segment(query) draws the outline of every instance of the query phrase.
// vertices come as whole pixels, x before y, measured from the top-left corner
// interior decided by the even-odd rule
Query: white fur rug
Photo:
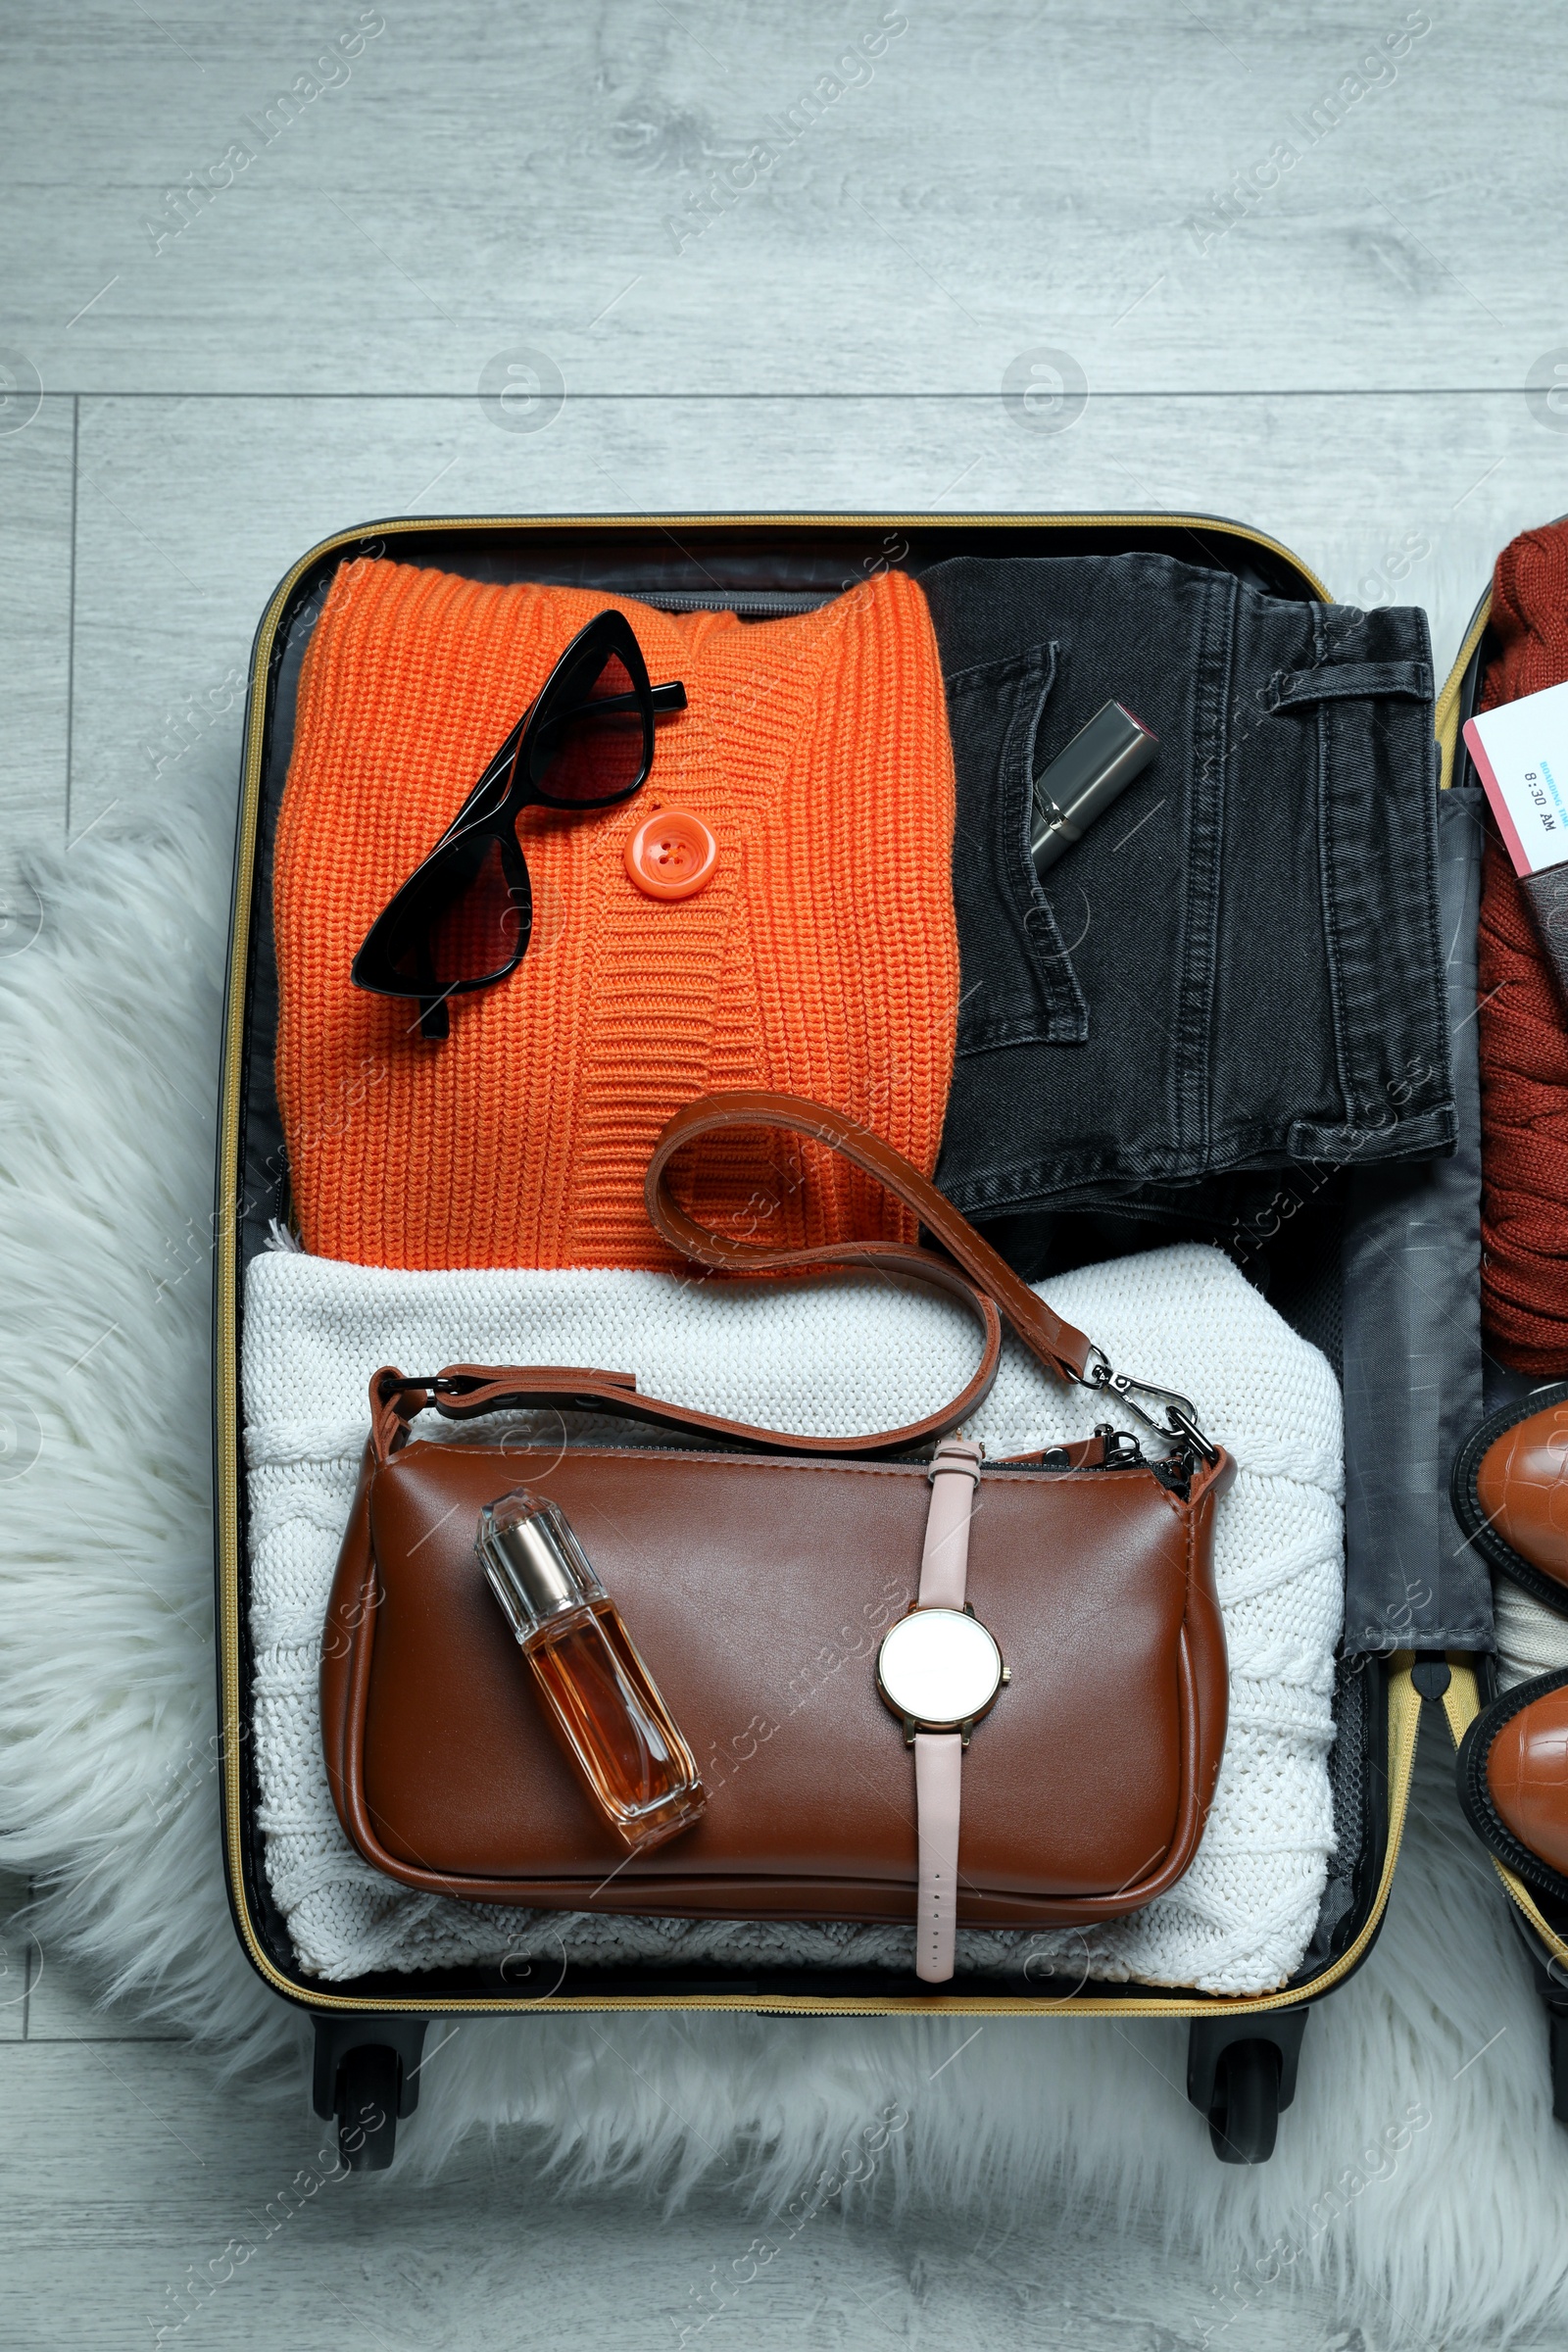
[[[780,2206],[820,2174],[844,2178],[843,2149],[887,2143],[849,2195],[934,2197],[1028,2222],[1044,2201],[1151,2213],[1204,2261],[1214,2291],[1204,2309],[1171,2309],[1162,2343],[1249,2346],[1251,2306],[1308,2276],[1334,2280],[1346,2317],[1379,2343],[1502,2345],[1514,2331],[1568,2327],[1568,2135],[1549,2120],[1544,2024],[1489,1868],[1458,1820],[1446,1735],[1433,1719],[1389,1925],[1369,1965],[1309,2023],[1299,2093],[1267,2167],[1221,2168],[1183,2093],[1185,2028],[1153,2022],[785,2021],[695,2016],[469,2023],[433,2052],[400,2163],[433,2169],[472,2130],[525,2124],[566,2180],[643,2179],[676,2194],[705,2175]],[[208,1338],[211,1178],[230,808],[179,811],[167,833],[117,842],[105,824],[35,875],[45,908],[40,936],[0,967],[0,1858],[47,1882],[37,1933],[95,1971],[106,1994],[180,2020],[262,2090],[304,2101],[306,2033],[242,1961],[221,1888],[213,1740]]]

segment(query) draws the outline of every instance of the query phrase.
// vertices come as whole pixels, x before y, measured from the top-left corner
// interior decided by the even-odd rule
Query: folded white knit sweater
[[[1498,1573],[1493,1579],[1499,1686],[1504,1690],[1544,1673],[1568,1668],[1568,1618],[1553,1610]]]
[[[807,1434],[841,1435],[904,1425],[956,1392],[974,1362],[973,1323],[956,1306],[881,1279],[744,1286],[624,1271],[412,1272],[369,1269],[279,1250],[247,1269],[242,1367],[249,1489],[255,1746],[269,1877],[304,1970],[325,1980],[508,1960],[520,1985],[536,1986],[567,1957],[589,1963],[717,1960],[743,1966],[912,1966],[913,1927],[688,1922],[525,1912],[415,1893],[369,1869],[345,1838],[331,1805],[320,1750],[318,1676],[322,1619],[368,1426],[368,1379],[379,1364],[431,1373],[447,1362],[594,1364],[634,1372],[644,1391],[701,1409]],[[1060,1977],[1064,1992],[1087,1976],[1245,1994],[1276,1987],[1298,1966],[1316,1919],[1334,1835],[1328,1774],[1334,1653],[1343,1612],[1342,1403],[1332,1372],[1216,1250],[1183,1244],[1053,1279],[1050,1300],[1123,1368],[1193,1398],[1202,1426],[1236,1455],[1240,1475],[1217,1511],[1216,1572],[1230,1653],[1230,1731],[1211,1816],[1193,1865],[1178,1886],[1131,1917],[1084,1930],[960,1932],[958,1968]],[[965,1427],[995,1453],[1089,1436],[1104,1399],[1054,1381],[1009,1341],[993,1394]],[[424,1415],[419,1436],[451,1432]]]

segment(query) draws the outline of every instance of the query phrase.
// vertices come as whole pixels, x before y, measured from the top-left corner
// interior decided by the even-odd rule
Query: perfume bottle
[[[533,1672],[552,1724],[607,1820],[633,1852],[648,1850],[688,1828],[705,1810],[706,1796],[692,1754],[566,1518],[554,1502],[520,1487],[481,1510],[475,1546],[485,1575]]]

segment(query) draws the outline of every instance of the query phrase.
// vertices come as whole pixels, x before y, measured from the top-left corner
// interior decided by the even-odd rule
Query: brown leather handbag
[[[1115,1372],[1092,1342],[1051,1312],[911,1165],[842,1115],[787,1096],[731,1093],[693,1102],[663,1129],[647,1175],[648,1211],[657,1230],[698,1265],[741,1273],[878,1267],[939,1286],[972,1310],[984,1337],[979,1369],[944,1410],[893,1432],[827,1441],[754,1428],[641,1395],[631,1375],[588,1368],[453,1366],[431,1378],[379,1370],[370,1384],[372,1429],[328,1607],[320,1677],[325,1761],[342,1827],[367,1860],[409,1886],[497,1904],[715,1917],[910,1922],[920,1895],[920,1974],[951,1974],[953,1928],[1080,1924],[1127,1913],[1173,1886],[1192,1862],[1212,1795],[1226,1732],[1227,1660],[1212,1573],[1212,1515],[1234,1466],[1200,1431],[1185,1400]],[[553,1739],[515,1642],[474,1557],[480,1508],[523,1485],[560,1504],[608,1590],[702,1769],[707,1812],[670,1842],[629,1858]],[[945,1252],[886,1242],[780,1250],[708,1232],[679,1205],[668,1184],[671,1157],[706,1133],[775,1126],[838,1151],[907,1203]],[[993,1385],[1004,1320],[1048,1370],[1120,1401],[1143,1426],[1144,1444],[1103,1424],[1093,1439],[999,1461],[946,1438]],[[893,1629],[932,1608],[977,1652],[958,1616],[990,1634],[1001,1671],[962,1720],[928,1716],[887,1664]],[[679,1435],[688,1445],[412,1440],[412,1418],[430,1405],[450,1421],[544,1406],[614,1413]]]

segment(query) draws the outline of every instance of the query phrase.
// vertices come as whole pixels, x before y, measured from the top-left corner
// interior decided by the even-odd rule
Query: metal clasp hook
[[[1155,1435],[1180,1441],[1211,1465],[1218,1457],[1218,1448],[1200,1432],[1191,1400],[1175,1393],[1114,1370],[1101,1348],[1092,1345],[1092,1357],[1083,1374],[1083,1385],[1113,1395]],[[1158,1421],[1136,1400],[1138,1396],[1152,1398],[1166,1408],[1166,1421]]]

